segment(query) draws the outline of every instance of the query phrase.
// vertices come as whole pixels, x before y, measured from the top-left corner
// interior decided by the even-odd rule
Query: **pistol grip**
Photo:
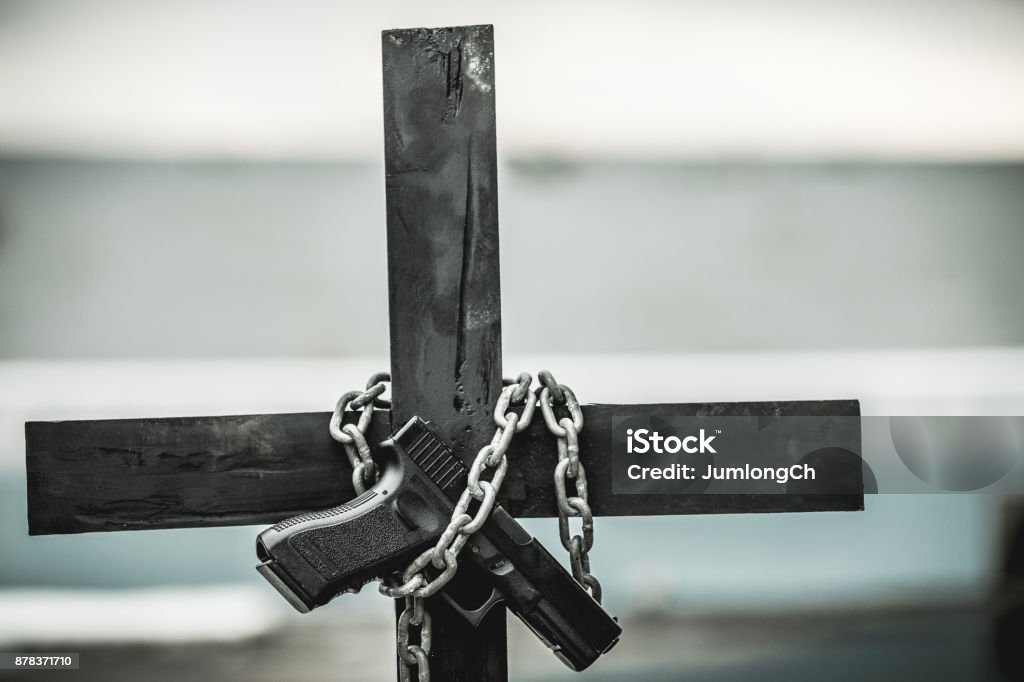
[[[256,568],[298,611],[305,612],[324,604],[339,593],[356,591],[367,581],[403,568],[421,550],[440,535],[450,515],[451,504],[430,486],[423,475],[414,469],[392,462],[375,486],[348,503],[326,510],[305,514],[285,520],[260,534],[257,540],[257,556],[263,563]]]

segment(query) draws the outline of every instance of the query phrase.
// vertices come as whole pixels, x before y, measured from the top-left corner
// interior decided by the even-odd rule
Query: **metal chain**
[[[585,468],[580,460],[579,445],[579,434],[583,426],[583,415],[578,401],[574,393],[568,386],[558,383],[549,371],[543,370],[537,375],[543,387],[539,399],[541,411],[548,430],[556,437],[558,458],[554,473],[554,481],[557,501],[559,532],[562,544],[569,553],[572,572],[575,579],[587,588],[598,603],[603,599],[600,582],[591,574],[589,553],[594,543],[594,524],[592,512],[588,503],[588,492]],[[581,528],[579,533],[570,536],[570,517],[581,518]],[[554,409],[556,405],[565,407],[570,416],[557,419]],[[576,495],[568,496],[566,483],[570,480],[574,482]]]
[[[381,584],[380,591],[391,598],[405,598],[405,608],[398,620],[397,637],[401,682],[412,682],[415,667],[417,682],[430,682],[429,660],[432,638],[431,621],[423,600],[439,592],[454,576],[458,567],[457,558],[471,535],[481,528],[492,510],[507,471],[507,453],[514,435],[525,430],[531,421],[538,399],[531,387],[533,377],[523,372],[515,380],[507,379],[493,412],[496,430],[491,442],[477,453],[467,477],[467,486],[459,498],[448,525],[435,545],[422,552],[404,571],[399,585]],[[556,437],[558,458],[554,474],[561,542],[569,553],[573,576],[601,603],[602,594],[600,582],[590,572],[589,552],[594,542],[593,516],[587,500],[586,472],[579,456],[579,433],[583,426],[582,412],[573,390],[557,381],[544,369],[538,376],[543,387],[538,400],[547,429]],[[376,480],[377,472],[365,435],[372,420],[374,407],[389,408],[390,402],[380,397],[385,391],[390,374],[378,373],[370,378],[365,391],[352,391],[343,395],[336,404],[330,423],[331,436],[343,444],[353,469],[353,486],[359,495]],[[357,424],[342,424],[343,414],[348,408],[361,411]],[[569,520],[573,516],[581,519],[581,532],[570,536]],[[571,416],[557,419],[554,406],[563,406]],[[566,483],[574,481],[576,495],[568,496]],[[440,572],[432,580],[426,574],[429,565]],[[522,415],[509,408],[522,405]],[[490,469],[490,479],[482,478]]]
[[[400,682],[412,682],[412,669],[416,667],[418,682],[429,682],[430,676],[428,658],[431,651],[432,633],[430,615],[424,607],[424,599],[407,595],[405,608],[399,618],[397,628],[397,649],[400,661]],[[410,626],[419,628],[419,643],[411,642]]]
[[[348,391],[338,400],[331,418],[329,427],[331,436],[337,441],[342,443],[352,466],[352,483],[357,494],[361,494],[377,480],[377,471],[365,435],[372,419],[375,406],[390,407],[390,402],[379,397],[386,391],[385,382],[390,382],[390,373],[380,372],[371,376],[365,391]],[[362,411],[356,424],[342,424],[343,415],[347,408]]]
[[[356,494],[363,494],[367,486],[374,484],[378,473],[365,437],[373,416],[374,407],[389,408],[391,402],[380,397],[386,390],[385,382],[390,382],[390,375],[384,371],[370,376],[365,392],[351,391],[344,394],[337,402],[330,421],[329,429],[332,437],[343,444],[353,469],[352,481]],[[428,659],[431,650],[432,632],[430,615],[423,607],[423,598],[414,596],[411,589],[404,595],[395,590],[395,597],[406,596],[406,607],[399,619],[397,627],[397,648],[400,659],[400,682],[412,682],[412,668],[418,669],[418,682],[430,682]],[[362,411],[356,424],[342,424],[344,412],[349,409]],[[414,642],[412,628],[419,629]]]
[[[398,622],[398,642],[402,681],[411,680],[411,668],[416,666],[419,682],[429,682],[429,669],[426,662],[430,649],[430,619],[424,607],[424,600],[441,590],[454,576],[458,568],[457,558],[470,536],[481,528],[493,509],[508,467],[507,454],[514,434],[522,431],[529,425],[536,406],[536,396],[530,388],[532,377],[524,372],[515,381],[507,380],[493,411],[493,418],[496,428],[492,441],[477,453],[467,476],[467,485],[456,504],[447,527],[435,545],[426,550],[410,563],[401,576],[402,584],[396,586],[381,584],[380,591],[391,598],[406,598],[406,606]],[[410,625],[419,627],[420,644],[410,644]],[[432,580],[426,574],[429,565],[440,572]],[[522,415],[510,409],[514,405],[522,405]],[[490,479],[482,478],[489,470]],[[476,509],[470,514],[470,509],[475,503]]]

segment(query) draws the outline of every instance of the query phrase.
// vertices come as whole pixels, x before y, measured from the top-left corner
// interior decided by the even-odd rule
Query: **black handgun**
[[[466,484],[467,468],[423,420],[415,417],[379,447],[374,456],[383,473],[373,487],[346,504],[290,518],[262,532],[257,539],[258,570],[301,613],[325,604],[339,593],[357,591],[367,581],[399,571],[440,537]],[[468,557],[489,576],[500,598],[487,599],[486,607],[503,602],[570,668],[581,671],[617,643],[622,628],[546,550],[498,504],[480,530],[469,538],[461,557]],[[471,613],[459,607],[457,599],[447,594],[449,602],[473,622],[483,609]],[[455,580],[440,595],[452,590]]]

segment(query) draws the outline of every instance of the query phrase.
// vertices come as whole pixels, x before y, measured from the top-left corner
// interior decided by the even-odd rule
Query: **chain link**
[[[602,591],[600,583],[591,573],[589,553],[594,543],[594,520],[588,501],[588,491],[585,467],[580,459],[579,444],[579,433],[583,427],[583,414],[574,392],[568,386],[558,383],[549,371],[543,370],[537,375],[543,387],[539,399],[541,412],[547,428],[556,437],[558,460],[554,472],[554,480],[557,504],[560,541],[570,555],[570,565],[574,578],[587,588],[598,603],[602,601]],[[581,525],[578,533],[573,534],[570,529],[570,518],[580,518]],[[569,417],[558,418],[555,413],[555,405],[564,407],[568,411]],[[570,496],[567,491],[568,481],[574,482],[575,495]]]
[[[399,618],[397,628],[397,650],[400,661],[400,682],[412,682],[412,668],[416,667],[418,682],[429,682],[430,678],[428,658],[431,651],[432,639],[431,619],[423,604],[424,598],[407,595],[405,608]],[[412,637],[411,626],[418,629],[418,643],[411,641]]]
[[[352,483],[357,494],[361,494],[376,481],[377,475],[376,467],[371,455],[371,451],[365,436],[372,420],[375,405],[390,406],[390,402],[379,398],[386,390],[385,382],[390,382],[390,374],[382,372],[372,375],[365,391],[351,391],[344,394],[337,402],[331,418],[329,428],[331,436],[343,445],[352,467]],[[356,424],[342,424],[344,413],[348,408],[362,411]]]

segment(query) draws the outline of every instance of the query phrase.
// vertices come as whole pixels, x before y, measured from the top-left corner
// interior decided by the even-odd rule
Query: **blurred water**
[[[1024,288],[1024,191],[1024,166],[830,165],[517,164],[499,169],[505,352],[606,352],[996,345],[1024,344],[1024,310],[1017,299]],[[158,357],[379,354],[388,342],[383,170],[373,165],[301,164],[157,163],[0,159],[0,357]]]

